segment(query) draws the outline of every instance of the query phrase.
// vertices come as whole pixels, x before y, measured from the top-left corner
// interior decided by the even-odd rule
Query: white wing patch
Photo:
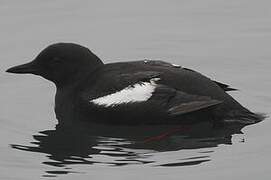
[[[111,94],[101,97],[91,100],[89,101],[97,105],[102,105],[106,107],[119,105],[121,104],[137,102],[143,102],[148,100],[152,95],[152,94],[155,90],[156,86],[157,86],[156,81],[160,80],[160,78],[153,78],[149,81],[151,82],[144,82],[131,85],[125,88],[120,91],[114,92],[116,93]]]

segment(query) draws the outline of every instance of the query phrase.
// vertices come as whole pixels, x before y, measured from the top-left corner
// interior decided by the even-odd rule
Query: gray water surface
[[[178,0],[164,1],[160,0],[136,1],[123,0],[107,1],[95,0],[89,1],[83,0],[75,1],[67,0],[43,1],[39,0],[19,1],[9,1],[1,0],[0,5],[0,51],[1,85],[0,130],[0,179],[10,180],[23,179],[110,179],[206,179],[270,179],[271,124],[269,117],[260,123],[245,127],[241,132],[219,132],[214,136],[198,136],[193,138],[180,135],[174,135],[160,142],[142,143],[148,135],[134,135],[124,136],[112,134],[92,134],[80,128],[68,129],[56,127],[57,121],[53,110],[55,89],[54,85],[43,79],[30,75],[14,75],[3,72],[9,67],[27,62],[33,59],[41,49],[52,43],[59,42],[75,42],[88,47],[105,62],[125,61],[141,59],[160,59],[194,69],[214,79],[231,85],[240,90],[229,93],[250,110],[269,114],[271,102],[271,79],[270,75],[271,63],[271,2],[266,0]],[[143,134],[150,129],[142,129]]]

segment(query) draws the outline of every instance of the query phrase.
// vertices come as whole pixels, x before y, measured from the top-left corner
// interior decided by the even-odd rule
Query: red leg
[[[148,143],[150,142],[163,140],[163,139],[168,137],[172,135],[177,132],[183,131],[184,132],[190,130],[190,128],[186,126],[182,126],[182,127],[175,128],[165,132],[166,133],[159,134],[161,135],[151,137],[144,140],[143,143]]]

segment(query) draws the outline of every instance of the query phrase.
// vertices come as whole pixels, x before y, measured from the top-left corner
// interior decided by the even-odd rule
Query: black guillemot
[[[208,121],[216,123],[227,123],[252,124],[261,120],[261,116],[250,111],[241,105],[226,92],[234,89],[225,84],[212,80],[196,71],[162,61],[150,60],[111,63],[105,64],[94,54],[87,48],[73,43],[56,43],[45,48],[34,60],[29,63],[13,67],[7,70],[7,72],[14,73],[28,73],[38,75],[53,82],[57,88],[55,100],[55,111],[57,119],[61,122],[78,121],[78,120],[114,124],[125,124],[129,125],[148,124],[173,124],[192,123],[202,121]]]

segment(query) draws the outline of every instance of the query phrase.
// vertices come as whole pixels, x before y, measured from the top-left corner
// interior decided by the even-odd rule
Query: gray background
[[[55,88],[53,84],[32,75],[18,76],[8,74],[4,72],[8,67],[26,62],[33,59],[41,49],[52,43],[59,42],[74,42],[87,46],[102,59],[106,62],[134,60],[144,58],[161,59],[197,70],[212,78],[232,85],[241,91],[230,93],[241,103],[253,111],[270,113],[271,97],[270,93],[271,87],[270,75],[271,61],[271,3],[267,0],[174,0],[167,1],[157,0],[142,1],[118,0],[111,1],[97,0],[88,1],[84,0],[61,0],[43,1],[39,0],[17,1],[0,0],[0,25],[1,29],[0,38],[0,62],[1,74],[0,83],[1,99],[0,112],[0,179],[39,179],[45,171],[57,169],[40,163],[47,160],[46,154],[20,151],[11,148],[9,144],[22,144],[26,145],[33,141],[32,135],[42,130],[53,129],[57,122],[53,110]],[[192,156],[202,150],[183,150],[171,152],[153,153],[150,159],[156,161],[150,165],[133,165],[121,167],[112,167],[104,165],[91,166],[85,165],[71,165],[72,170],[83,173],[78,173],[58,176],[57,179],[147,179],[257,179],[270,179],[270,152],[271,148],[270,137],[270,119],[268,118],[263,122],[244,128],[244,135],[234,135],[232,145],[221,145],[217,147],[203,150],[211,150],[209,154],[211,161],[194,166],[178,167],[154,167],[155,163],[168,162],[173,162],[178,159]],[[104,156],[95,157],[105,161],[111,161],[110,157]],[[244,137],[245,143],[239,143]]]

